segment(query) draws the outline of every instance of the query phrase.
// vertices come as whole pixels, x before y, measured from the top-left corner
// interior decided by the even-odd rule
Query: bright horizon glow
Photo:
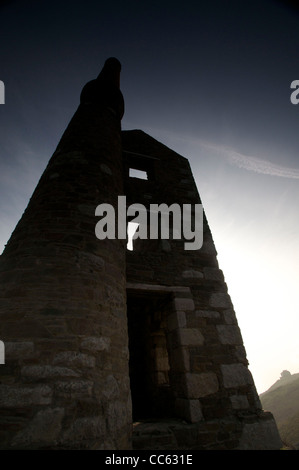
[[[298,334],[299,322],[297,313],[299,305],[295,306],[287,301],[289,292],[297,286],[288,284],[289,277],[286,283],[281,285],[281,280],[277,275],[277,271],[270,268],[272,260],[268,259],[268,268],[265,259],[270,253],[263,253],[263,264],[259,260],[260,252],[254,257],[244,255],[241,244],[228,245],[222,239],[218,256],[219,265],[223,271],[228,287],[228,291],[232,299],[243,340],[249,363],[249,368],[252,373],[258,393],[264,392],[280,377],[280,373],[285,369],[293,373],[299,372],[298,363]]]

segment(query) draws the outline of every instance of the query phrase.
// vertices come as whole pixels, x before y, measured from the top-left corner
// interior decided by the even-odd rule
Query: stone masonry
[[[58,145],[0,259],[0,338],[5,345],[5,364],[0,365],[0,449],[94,449],[98,450],[143,448],[188,449],[278,449],[281,443],[272,414],[263,411],[250,373],[241,335],[223,274],[218,265],[216,249],[204,214],[203,245],[199,250],[185,250],[183,239],[134,240],[132,252],[126,248],[126,239],[97,239],[95,209],[99,204],[108,203],[117,209],[118,196],[126,195],[128,205],[138,202],[148,208],[150,204],[201,204],[188,160],[139,130],[121,132],[120,122],[124,111],[123,97],[119,89],[120,63],[115,59],[108,59],[98,77],[83,88],[79,106]],[[143,171],[148,179],[130,177],[130,168]]]
[[[260,449],[279,448],[280,441],[272,414],[263,412],[248,365],[241,335],[234,310],[222,272],[219,268],[216,251],[207,220],[204,214],[203,244],[200,250],[184,250],[182,240],[135,240],[136,249],[127,252],[127,269],[128,317],[130,321],[130,306],[134,299],[138,315],[145,315],[149,297],[157,301],[151,306],[147,315],[151,322],[148,342],[143,341],[143,345],[152,353],[152,363],[162,362],[166,352],[168,360],[167,376],[165,380],[165,365],[158,372],[164,372],[162,380],[155,370],[156,366],[144,363],[143,368],[152,378],[148,387],[154,397],[154,408],[161,399],[160,413],[145,414],[146,418],[182,419],[187,424],[161,423],[154,427],[148,423],[134,425],[134,439],[136,448],[153,445],[153,436],[161,434],[171,448],[218,449]],[[164,203],[197,204],[201,203],[188,160],[163,145],[141,131],[123,131],[122,136],[125,165],[125,187],[128,205],[136,201],[147,206]],[[130,167],[146,171],[148,176],[147,180],[128,177]],[[134,415],[134,399],[133,376],[131,382]],[[139,362],[142,357],[142,350],[139,354]],[[163,336],[165,347],[161,346]],[[142,380],[140,372],[137,379]]]

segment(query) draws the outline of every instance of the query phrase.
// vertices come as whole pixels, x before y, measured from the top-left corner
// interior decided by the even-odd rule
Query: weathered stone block
[[[35,405],[46,405],[51,404],[52,400],[52,390],[48,385],[24,386],[10,386],[2,384],[0,387],[0,407],[5,408],[14,408],[25,407]]]
[[[210,297],[210,301],[209,303],[211,307],[216,308],[230,308],[232,305],[230,297],[227,293],[212,293]]]
[[[47,408],[47,409],[39,411],[34,417],[27,427],[26,427],[16,435],[12,441],[12,446],[19,446],[26,447],[26,445],[32,446],[38,444],[49,445],[53,445],[57,444],[57,439],[61,430],[61,424],[64,414],[64,408]]]
[[[185,278],[196,279],[200,279],[204,277],[203,273],[201,271],[193,270],[186,270],[182,272],[182,277]]]
[[[196,310],[195,312],[195,316],[199,318],[203,318],[218,319],[220,318],[220,313],[216,311],[210,310]]]
[[[78,204],[78,209],[82,214],[90,216],[94,216],[95,214],[95,209],[94,205],[84,204],[80,204],[79,206]]]
[[[247,423],[244,424],[242,435],[239,444],[238,449],[243,450],[277,450],[282,448],[282,444],[274,419],[264,420],[262,419],[257,422]]]
[[[110,347],[111,341],[111,339],[107,337],[87,337],[82,340],[81,345],[82,349],[85,349],[93,353],[100,351],[108,351]]]
[[[237,361],[242,363],[248,365],[248,361],[246,355],[245,347],[242,345],[237,345],[235,349],[235,354]]]
[[[100,167],[101,171],[106,174],[108,175],[112,175],[113,174],[109,166],[105,164],[101,164]]]
[[[126,404],[119,400],[114,400],[108,404],[107,410],[108,428],[116,433],[117,433],[118,430],[127,426],[128,420],[128,411],[126,407]]]
[[[219,336],[220,342],[223,344],[239,345],[242,344],[242,339],[240,331],[238,326],[234,325],[218,325],[216,326]]]
[[[105,420],[103,416],[92,416],[88,417],[84,417],[76,419],[71,425],[63,434],[62,438],[60,440],[60,444],[69,444],[80,443],[83,448],[86,440],[88,444],[88,441],[104,437],[106,431],[106,427]]]
[[[102,393],[105,398],[109,400],[119,397],[120,391],[120,389],[118,383],[116,379],[113,375],[109,375],[103,384]]]
[[[41,379],[57,377],[77,377],[80,375],[71,369],[66,367],[53,366],[49,365],[45,365],[41,366],[37,365],[26,366],[22,367],[21,372],[22,376],[37,380]]]
[[[86,252],[80,252],[78,257],[77,266],[82,269],[95,269],[99,271],[100,271],[104,268],[105,264],[104,260],[99,256],[92,253]],[[93,216],[94,214],[94,206],[93,208]]]
[[[179,398],[177,398],[175,404],[175,411],[177,416],[188,421],[192,423],[200,422],[203,418],[202,412],[199,400]]]
[[[171,331],[177,328],[182,328],[186,326],[186,316],[185,312],[181,311],[177,311],[172,314],[167,316],[167,326],[169,331]]]
[[[178,331],[181,346],[196,346],[204,344],[204,338],[202,334],[198,329],[194,328],[180,328]]]
[[[185,298],[177,298],[177,296],[174,300],[174,305],[176,310],[188,311],[189,310],[194,310],[194,303],[193,299]]]
[[[8,361],[14,359],[26,359],[31,358],[34,354],[34,343],[32,342],[6,342],[5,345],[5,351],[6,361]]]
[[[214,244],[213,241],[214,240],[204,240],[204,242],[201,248],[201,252],[204,254],[215,256],[217,255],[216,249]]]
[[[75,380],[77,381],[71,380],[73,381],[63,381],[55,383],[55,395],[66,398],[77,399],[81,399],[92,395],[93,382],[86,380]]]
[[[237,324],[236,316],[234,310],[230,308],[231,309],[224,310],[223,313],[224,319],[227,324]]]
[[[204,276],[206,280],[216,281],[220,281],[223,282],[224,280],[223,272],[220,269],[212,267],[205,267],[203,271],[204,271]]]
[[[66,351],[57,354],[54,359],[53,362],[54,365],[62,365],[72,367],[87,368],[91,368],[95,367],[95,358],[92,356],[82,353],[75,351]]]
[[[189,353],[187,348],[177,348],[171,351],[171,369],[174,371],[178,372],[189,371],[190,369],[190,364]]]
[[[225,364],[221,365],[221,369],[223,376],[223,382],[225,388],[230,388],[248,385],[253,383],[252,377],[247,367],[239,363],[233,364]]]
[[[246,395],[233,395],[230,397],[231,405],[232,403],[232,408],[236,410],[244,410],[249,408],[249,403]]]
[[[191,399],[196,399],[216,393],[219,389],[219,385],[217,377],[215,373],[211,372],[204,372],[199,374],[192,373],[186,373],[186,385],[188,393],[188,397],[193,398]]]

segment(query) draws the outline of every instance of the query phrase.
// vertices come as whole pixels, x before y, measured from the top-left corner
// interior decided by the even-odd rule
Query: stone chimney
[[[124,101],[119,87],[120,63],[116,58],[109,58],[98,78],[87,83],[82,90],[79,106],[61,139],[0,259],[0,337],[6,348],[6,364],[0,366],[1,379],[0,398],[1,415],[0,434],[1,448],[56,448],[69,449],[130,448],[131,420],[128,363],[128,342],[126,313],[125,266],[126,240],[97,240],[95,234],[95,209],[98,204],[105,203],[115,204],[118,195],[123,194],[121,135],[120,121],[124,112]]]

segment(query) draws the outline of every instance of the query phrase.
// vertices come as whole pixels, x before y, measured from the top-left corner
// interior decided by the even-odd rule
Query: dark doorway
[[[169,295],[150,295],[146,293],[127,293],[127,309],[128,321],[130,361],[129,361],[133,414],[133,421],[143,419],[169,417],[173,416],[173,399],[170,385],[169,374],[170,370],[168,354],[167,337],[166,318],[170,303]]]

